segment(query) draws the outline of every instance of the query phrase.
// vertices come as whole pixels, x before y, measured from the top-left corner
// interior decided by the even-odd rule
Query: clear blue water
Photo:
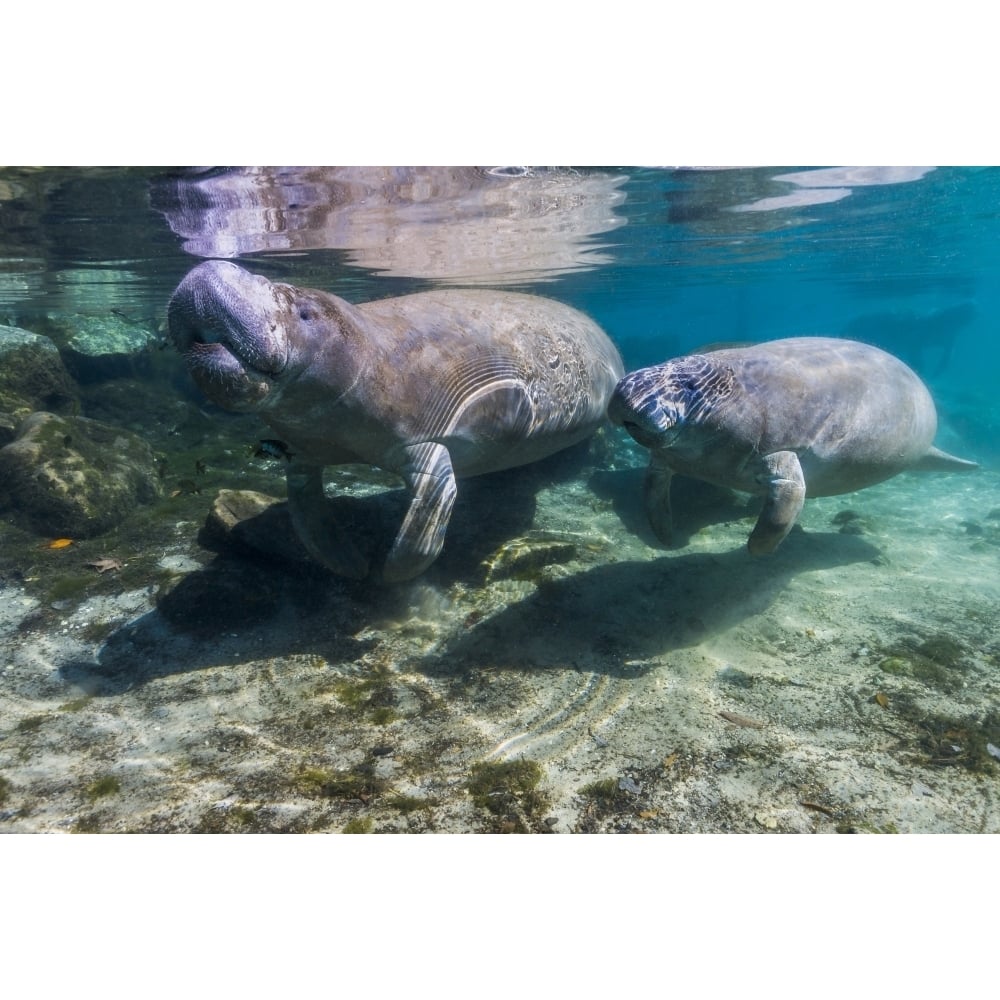
[[[531,290],[563,299],[593,315],[619,343],[630,365],[650,363],[712,341],[764,339],[806,333],[838,334],[873,316],[894,313],[897,321],[880,339],[907,354],[923,320],[937,311],[971,303],[976,313],[956,334],[947,376],[958,383],[987,384],[999,365],[992,331],[1000,305],[995,278],[1000,262],[1000,170],[993,168],[789,168],[713,170],[627,169],[448,171],[296,170],[212,172],[102,169],[0,170],[0,317],[29,328],[54,311],[97,315],[111,307],[132,315],[161,319],[168,295],[189,267],[204,256],[229,257],[269,275],[361,300],[456,282]],[[871,339],[875,326],[857,326]]]
[[[996,830],[992,812],[976,813],[974,784],[945,796],[942,767],[992,768],[1000,731],[995,692],[998,433],[1000,168],[706,168],[563,169],[0,169],[0,322],[52,338],[78,382],[80,413],[144,439],[164,468],[159,496],[105,532],[53,550],[15,502],[0,514],[0,650],[9,663],[0,674],[0,821],[16,829],[251,830],[341,829],[354,822],[385,830],[562,829],[803,830],[834,821],[847,829]],[[486,486],[463,486],[449,536],[464,539],[410,587],[393,592],[215,552],[199,532],[218,489],[245,488],[283,495],[282,462],[250,458],[260,425],[204,404],[174,351],[161,348],[167,299],[189,269],[208,256],[234,260],[268,277],[334,292],[353,302],[439,287],[491,287],[549,295],[584,310],[606,329],[631,369],[711,345],[810,334],[857,337],[900,355],[921,373],[939,404],[943,448],[982,463],[985,474],[954,481],[903,477],[854,497],[812,500],[801,516],[806,533],[771,563],[752,562],[743,550],[750,514],[742,501],[693,493],[680,519],[686,544],[667,552],[644,529],[639,492],[645,457],[622,436],[592,450],[589,466],[504,480],[495,497]],[[504,816],[470,803],[465,791],[479,762],[540,761],[551,816],[518,803]],[[913,649],[954,649],[965,678],[892,674],[876,665]],[[139,346],[81,357],[75,331],[143,331]],[[509,539],[542,544],[543,572],[494,573]],[[872,715],[891,710],[900,753],[889,757]],[[581,789],[609,777],[624,796],[596,806]],[[402,820],[390,794],[427,796],[426,810]],[[353,775],[362,794],[342,797],[321,770]],[[9,440],[22,413],[0,425]]]

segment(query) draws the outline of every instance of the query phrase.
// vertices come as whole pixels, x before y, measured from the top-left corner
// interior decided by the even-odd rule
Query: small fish
[[[86,566],[95,569],[102,574],[109,571],[116,571],[122,569],[123,565],[121,561],[113,558],[105,557],[85,563]]]
[[[165,478],[168,468],[168,464],[165,458],[159,458],[156,463],[156,469],[158,477],[161,481]]]
[[[666,769],[671,767],[675,764],[679,757],[678,752],[674,752],[664,759],[662,766]]]
[[[808,801],[800,801],[800,805],[811,810],[820,812],[831,817],[835,815],[835,811],[832,809],[819,803]]]
[[[762,722],[734,713],[726,711],[720,711],[718,714],[727,721],[739,726],[757,729],[761,729],[765,728],[766,724]]]
[[[195,459],[195,473],[198,475],[204,475],[207,470],[207,466],[205,462],[200,459]]]
[[[262,439],[258,444],[253,452],[253,457],[273,458],[277,459],[281,458],[289,461],[295,456],[289,450],[287,445],[282,441],[274,439]]]
[[[74,544],[74,540],[69,538],[59,538],[46,543],[45,547],[51,549],[61,549],[66,548]]]
[[[887,709],[889,704],[889,699],[883,692],[879,691],[874,695],[874,700],[882,709]]]

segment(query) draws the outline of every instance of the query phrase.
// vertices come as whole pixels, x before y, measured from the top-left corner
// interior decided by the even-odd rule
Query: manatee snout
[[[167,312],[170,338],[179,351],[186,356],[193,352],[195,362],[212,357],[205,347],[228,351],[241,363],[259,373],[269,375],[279,375],[287,363],[287,346],[277,319],[278,300],[272,284],[266,279],[225,261],[205,261],[187,274],[170,299]]]
[[[208,398],[225,407],[240,410],[253,408],[269,393],[272,380],[283,372],[288,362],[288,348],[274,286],[265,278],[251,274],[238,266],[225,261],[206,261],[189,272],[176,289],[168,304],[167,315],[170,340],[184,357],[193,378]]]
[[[647,448],[655,448],[661,445],[676,427],[678,416],[675,410],[663,405],[664,396],[658,383],[650,379],[647,372],[637,372],[624,376],[617,385],[608,404],[608,416],[612,423],[623,427],[636,442]]]

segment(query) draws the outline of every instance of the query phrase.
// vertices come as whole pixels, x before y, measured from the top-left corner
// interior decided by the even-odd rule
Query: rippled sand
[[[60,573],[81,578],[69,598],[46,590],[56,554],[46,551],[4,584],[0,609],[0,830],[8,832],[364,832],[1000,832],[1000,645],[995,624],[1000,598],[1000,474],[905,476],[854,495],[809,501],[798,527],[773,557],[752,561],[743,548],[754,517],[744,498],[691,485],[675,500],[680,548],[655,547],[640,514],[641,456],[618,439],[569,475],[537,470],[463,485],[445,555],[422,579],[393,588],[347,583],[298,565],[201,547],[197,535],[217,486],[241,486],[236,463],[197,495],[180,497],[142,551],[105,538],[61,554]],[[104,554],[123,558],[124,567],[101,574],[83,564]]]

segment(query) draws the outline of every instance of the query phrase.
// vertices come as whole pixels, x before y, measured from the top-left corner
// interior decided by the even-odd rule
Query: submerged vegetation
[[[376,666],[368,673],[359,677],[346,677],[338,679],[330,684],[331,691],[343,705],[374,725],[385,726],[399,718],[395,705],[396,699],[393,689],[391,671],[386,667]]]
[[[960,690],[966,681],[966,673],[972,668],[966,648],[951,636],[936,634],[922,641],[914,640],[903,640],[885,650],[886,654],[879,664],[880,670],[895,676],[915,679],[928,686],[949,693]]]
[[[342,829],[342,833],[347,834],[366,834],[371,832],[375,822],[369,817],[358,817],[347,822]]]
[[[471,768],[467,788],[476,807],[487,811],[499,820],[493,827],[497,832],[527,833],[538,829],[542,814],[549,804],[549,797],[538,788],[544,773],[536,761],[521,758],[509,761],[478,763]]]
[[[366,802],[386,788],[386,782],[375,775],[373,762],[367,761],[352,769],[341,771],[333,771],[315,767],[305,767],[295,778],[296,787],[305,795],[341,799],[354,799]]]
[[[350,833],[473,829],[508,833],[559,830],[793,829],[789,813],[861,833],[916,828],[1000,830],[992,804],[1000,777],[1000,639],[997,634],[998,418],[991,384],[964,399],[949,386],[939,405],[944,443],[966,441],[983,467],[953,491],[948,477],[908,478],[842,498],[809,498],[795,530],[772,559],[746,558],[746,529],[760,502],[722,490],[713,498],[675,477],[676,546],[658,544],[642,505],[647,452],[608,425],[566,465],[525,468],[510,478],[461,480],[442,556],[420,579],[397,587],[333,577],[299,551],[285,501],[288,451],[254,415],[226,413],[204,401],[174,350],[159,350],[169,282],[192,262],[147,196],[145,176],[11,177],[0,167],[0,212],[20,243],[38,223],[44,255],[18,246],[10,261],[66,260],[57,227],[99,268],[10,277],[5,319],[52,340],[45,356],[0,365],[0,448],[13,440],[26,413],[46,411],[99,421],[114,431],[90,456],[79,485],[97,497],[120,430],[148,445],[148,496],[100,536],[42,532],[14,518],[16,499],[0,519],[0,676],[0,830],[256,833],[316,830]],[[519,178],[516,204],[490,203],[516,229],[518,209],[543,207],[510,256],[522,267],[545,226],[622,216],[606,266],[585,237],[584,256],[601,281],[570,276],[535,287],[528,269],[517,275],[525,289],[606,312],[630,368],[693,348],[707,319],[748,336],[801,315],[813,330],[883,296],[895,307],[988,287],[989,270],[950,270],[966,249],[903,262],[897,275],[871,270],[867,218],[907,245],[906,212],[879,213],[880,185],[809,213],[808,239],[836,231],[864,195],[857,240],[823,240],[824,254],[803,254],[794,212],[730,212],[784,186],[765,171],[643,173],[627,179],[627,211],[611,213],[593,201],[592,176],[579,204],[567,187],[527,199],[533,178]],[[405,511],[400,476],[363,465],[326,469],[331,512],[384,556]],[[359,271],[346,247],[333,254],[307,252],[265,264],[296,282],[307,272],[357,301],[411,289],[411,276],[381,265]],[[148,248],[152,222],[166,257],[156,263],[116,246],[84,247],[81,220],[105,217],[121,183],[142,186],[139,217],[93,230]],[[144,347],[81,358],[79,333],[108,337],[124,308]],[[56,459],[86,447],[78,421],[64,418],[42,425],[38,439]],[[691,249],[702,264],[650,282],[649,246]],[[985,298],[982,317],[947,373],[961,387],[959,356],[995,361]],[[68,372],[32,398],[8,385],[54,355]],[[810,308],[784,280],[788,259],[812,272]],[[954,187],[982,188],[995,201],[1000,173],[979,172]],[[962,212],[947,213],[935,231],[952,250]],[[222,495],[233,501],[229,531],[209,530]],[[428,196],[410,220],[436,218],[433,183],[414,187]],[[311,217],[306,209],[285,212],[267,202],[268,220]],[[402,189],[378,204],[408,209]],[[916,185],[893,188],[894,210]],[[279,197],[281,179],[254,192]],[[780,801],[756,818],[761,798]],[[943,170],[933,191],[948,198]]]
[[[119,779],[112,775],[104,775],[88,784],[85,789],[85,794],[88,800],[92,802],[104,797],[117,794],[121,790],[121,785]]]
[[[16,723],[15,730],[19,733],[28,733],[37,731],[48,720],[49,716],[45,714],[38,714],[23,718]]]

